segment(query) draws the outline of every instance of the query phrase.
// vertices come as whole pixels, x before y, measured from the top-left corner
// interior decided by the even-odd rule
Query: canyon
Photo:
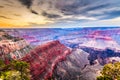
[[[56,80],[96,80],[96,77],[100,75],[100,72],[104,65],[110,63],[119,62],[120,60],[120,48],[119,37],[120,29],[118,28],[105,28],[107,29],[101,28],[87,28],[79,29],[75,28],[77,29],[25,29],[27,30],[21,29],[11,29],[1,30],[0,33],[0,59],[4,60],[6,64],[8,64],[10,60],[20,60],[25,61],[30,64],[30,70],[31,76],[32,74],[31,80],[46,80],[52,78]]]

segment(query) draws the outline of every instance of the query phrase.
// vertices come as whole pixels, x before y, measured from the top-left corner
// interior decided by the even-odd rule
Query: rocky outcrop
[[[32,50],[31,52],[21,59],[22,60],[27,62],[30,63],[32,78],[32,80],[44,80],[49,78],[52,77],[53,72],[55,68],[58,63],[65,60],[67,55],[71,53],[70,52],[71,50],[62,44],[58,41],[52,41],[50,42],[49,42],[45,44],[39,46]]]
[[[27,41],[22,38],[18,37],[14,37],[10,35],[6,32],[2,30],[0,30],[0,59],[4,60],[6,64],[7,63],[12,59],[19,59],[23,57],[28,53],[29,53],[29,52],[32,48]]]
[[[67,56],[66,60],[59,63],[58,64],[56,69],[55,70],[54,75],[57,80],[80,80],[80,75],[82,74],[82,70],[88,65],[89,65],[88,55],[90,55],[84,51],[80,49],[74,49],[76,50],[72,50],[71,54]]]
[[[119,60],[120,62],[119,55],[120,57],[120,52],[117,52],[111,49],[106,49],[104,50],[91,48],[87,47],[84,47],[80,49],[76,49],[72,50],[71,54],[67,56],[66,60],[59,63],[58,63],[57,67],[54,72],[54,76],[56,80],[96,80],[96,77],[100,75],[100,72],[103,67],[103,65],[108,63],[117,61]]]

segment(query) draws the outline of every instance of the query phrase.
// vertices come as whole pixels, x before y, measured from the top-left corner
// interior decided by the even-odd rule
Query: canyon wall
[[[67,55],[70,54],[71,50],[72,49],[68,48],[62,44],[58,41],[52,41],[50,42],[49,42],[43,45],[38,46],[29,53],[24,57],[20,60],[22,60],[27,62],[30,63],[30,67],[32,68],[30,68],[32,76],[32,80],[41,80],[50,79],[48,78],[52,77],[53,72],[56,67],[56,65],[60,62],[65,60]]]

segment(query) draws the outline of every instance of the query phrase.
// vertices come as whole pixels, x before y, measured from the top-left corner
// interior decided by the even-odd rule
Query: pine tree
[[[102,71],[101,72],[102,76],[97,77],[97,80],[120,80],[120,62],[117,62],[113,64],[111,63],[107,64],[104,66]]]
[[[12,61],[8,64],[7,65],[5,64],[4,63],[1,59],[0,61],[0,79],[5,80],[30,80],[30,75],[29,64],[25,62],[21,61],[12,60],[14,61]]]

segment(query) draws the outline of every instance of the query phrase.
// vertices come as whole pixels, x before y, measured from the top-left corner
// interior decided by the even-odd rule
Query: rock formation
[[[38,46],[29,53],[24,57],[20,60],[22,60],[27,62],[30,63],[32,78],[32,80],[42,80],[47,79],[51,77],[52,77],[53,72],[55,68],[58,63],[65,60],[67,55],[70,54],[71,49],[70,51],[70,49],[66,47],[58,41],[52,41],[50,42],[49,42],[43,45]]]
[[[10,36],[12,35],[6,34],[8,33],[2,30],[0,30],[0,40],[1,38],[0,43],[0,59],[4,60],[7,64],[9,61],[9,60],[14,59],[19,59],[26,55],[28,52],[29,54],[29,52],[32,48],[27,41],[22,38],[16,37]]]

